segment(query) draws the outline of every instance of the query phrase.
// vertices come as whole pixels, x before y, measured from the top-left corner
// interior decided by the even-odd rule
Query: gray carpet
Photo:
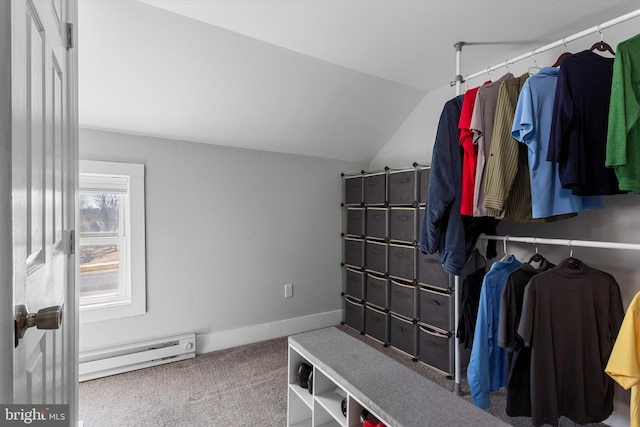
[[[84,427],[239,427],[254,426],[277,427],[286,425],[287,386],[287,337],[200,355],[191,359],[81,383],[79,395],[79,419],[84,421]],[[386,348],[378,342],[346,326],[338,326],[342,331],[359,339],[443,387],[453,392],[454,381],[442,373],[420,362],[413,362],[409,356],[390,347]],[[505,415],[505,394],[503,390],[491,394],[491,406],[489,412],[514,426],[531,426],[530,418],[512,418]],[[470,400],[467,382],[462,378],[463,399]],[[565,418],[561,418],[559,427],[572,427],[578,425]]]

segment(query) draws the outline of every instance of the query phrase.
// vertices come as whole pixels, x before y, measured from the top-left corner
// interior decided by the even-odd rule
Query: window
[[[138,164],[92,161],[80,160],[79,206],[79,256],[80,322],[85,323],[143,314],[146,310],[144,191],[144,165]]]

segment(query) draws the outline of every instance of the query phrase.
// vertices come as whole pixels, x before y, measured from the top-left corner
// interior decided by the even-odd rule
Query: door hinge
[[[69,233],[69,240],[68,244],[69,244],[68,248],[69,248],[68,254],[71,255],[75,254],[75,230],[71,230]]]
[[[66,49],[70,49],[74,48],[74,39],[73,34],[74,24],[72,23],[66,23]]]

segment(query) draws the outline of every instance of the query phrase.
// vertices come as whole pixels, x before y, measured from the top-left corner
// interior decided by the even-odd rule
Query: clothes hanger
[[[535,50],[531,52],[531,57],[533,61],[534,65],[534,66],[529,67],[528,71],[527,71],[529,75],[533,75],[542,69],[538,66],[538,64],[535,58],[534,59]],[[531,72],[534,71],[536,72]]]
[[[597,42],[591,46],[590,50],[593,51],[598,50],[596,51],[603,52],[609,52],[610,54],[615,56],[615,52],[614,51],[611,47],[610,45],[603,41],[603,35],[598,25],[598,31],[600,34],[600,42]]]
[[[503,262],[507,260],[510,256],[510,255],[507,250],[507,241],[509,236],[507,235],[506,235],[503,240],[503,247],[504,255],[499,261],[499,262]]]
[[[570,240],[569,239],[568,245],[570,249],[569,259],[568,257],[566,260],[566,264],[571,268],[575,269],[579,268],[582,262],[578,259],[573,257],[573,250],[571,246],[572,241]]]
[[[529,264],[534,263],[538,263],[544,261],[545,259],[542,255],[538,253],[538,248],[536,244],[535,247],[535,254],[530,258],[528,262]]]
[[[568,52],[563,52],[556,60],[552,66],[550,67],[560,67],[565,58],[572,55],[572,53]]]

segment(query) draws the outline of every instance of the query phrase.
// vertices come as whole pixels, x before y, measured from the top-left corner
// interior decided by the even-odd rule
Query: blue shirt
[[[549,148],[549,139],[554,108],[554,100],[559,71],[556,67],[545,67],[526,81],[520,94],[516,108],[512,130],[512,134],[515,139],[524,143],[528,148],[528,158],[531,184],[532,204],[532,218],[544,218],[552,216],[578,212],[583,210],[603,208],[602,196],[591,196],[585,197],[574,195],[570,189],[563,188],[558,170],[558,163],[546,161]]]
[[[473,344],[469,364],[467,370],[467,376],[473,403],[484,410],[490,407],[489,393],[506,385],[506,354],[505,349],[498,346],[498,333],[500,309],[502,292],[509,274],[520,266],[521,262],[511,255],[506,260],[493,263],[490,270],[485,276],[482,284]]]

